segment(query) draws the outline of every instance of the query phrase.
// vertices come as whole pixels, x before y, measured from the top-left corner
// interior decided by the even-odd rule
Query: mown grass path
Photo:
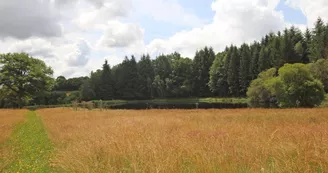
[[[13,148],[12,153],[13,157],[13,161],[2,171],[5,172],[16,172],[14,173],[21,172],[51,172],[51,168],[49,164],[49,161],[52,155],[53,145],[49,139],[47,134],[45,130],[40,117],[36,115],[36,113],[31,111],[27,113],[26,117],[27,121],[26,121],[17,127],[12,134],[10,140],[10,144]]]

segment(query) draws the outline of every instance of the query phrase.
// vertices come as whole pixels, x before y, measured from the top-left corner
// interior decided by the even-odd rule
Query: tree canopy
[[[295,63],[297,64],[286,64],[280,68],[277,75],[275,67],[264,72],[260,73],[259,78],[253,81],[252,82],[248,90],[247,94],[250,99],[250,104],[255,107],[268,107],[272,104],[281,107],[312,107],[319,106],[324,99],[324,94],[325,94],[322,83],[318,80],[314,78],[309,69],[305,64]]]
[[[7,104],[16,105],[20,107],[27,103],[37,94],[51,90],[53,83],[53,77],[52,79],[53,70],[49,67],[42,61],[29,56],[28,54],[22,53],[16,53],[10,54],[0,54],[0,82],[2,97],[6,99]]]

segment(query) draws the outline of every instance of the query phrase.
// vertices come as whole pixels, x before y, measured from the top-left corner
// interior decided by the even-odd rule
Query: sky
[[[276,32],[292,25],[303,30],[307,27],[312,28],[315,21],[319,16],[328,23],[328,0],[322,0],[183,0],[9,0],[0,0],[0,53],[17,52],[26,52],[32,56],[43,60],[54,69],[54,77],[61,75],[71,77],[89,75],[91,71],[101,68],[106,58],[112,67],[121,62],[125,56],[135,55],[138,60],[142,54],[150,54],[153,59],[159,55],[178,51],[185,57],[193,58],[196,51],[206,46],[212,46],[216,52],[222,51],[229,44],[239,45],[243,43],[249,43],[259,39],[269,32]]]

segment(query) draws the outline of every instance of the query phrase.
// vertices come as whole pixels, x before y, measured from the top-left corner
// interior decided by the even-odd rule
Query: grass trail
[[[42,123],[41,118],[37,116],[35,112],[28,112],[26,116],[27,121],[17,127],[11,135],[10,144],[13,147],[12,154],[14,157],[13,161],[3,170],[1,172],[51,172],[51,168],[49,162],[53,148],[53,144],[50,141]]]

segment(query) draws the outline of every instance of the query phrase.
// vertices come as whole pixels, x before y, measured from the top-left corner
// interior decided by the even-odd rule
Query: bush
[[[319,106],[324,99],[324,89],[322,83],[314,78],[309,69],[307,65],[301,64],[287,64],[279,69],[279,76],[275,77],[276,69],[270,69],[260,74],[258,79],[252,81],[251,85],[248,90],[247,94],[249,98],[251,106],[256,107],[267,107],[268,104],[277,103],[279,107],[287,108],[296,107],[314,107]]]
[[[321,81],[324,86],[325,91],[328,92],[328,59],[321,59],[316,62],[312,64],[309,64],[311,73],[312,73],[315,78]]]
[[[271,106],[276,104],[274,100],[274,96],[269,86],[269,81],[275,78],[277,71],[275,68],[273,68],[261,73],[260,73],[258,78],[252,81],[250,86],[248,89],[247,95],[249,99],[249,105],[252,107],[271,107]]]
[[[278,87],[274,88],[274,91],[280,105],[280,107],[314,107],[319,106],[324,99],[325,94],[323,85],[320,81],[315,79],[310,72],[309,68],[303,64],[287,64],[279,69],[279,76],[276,82]]]

